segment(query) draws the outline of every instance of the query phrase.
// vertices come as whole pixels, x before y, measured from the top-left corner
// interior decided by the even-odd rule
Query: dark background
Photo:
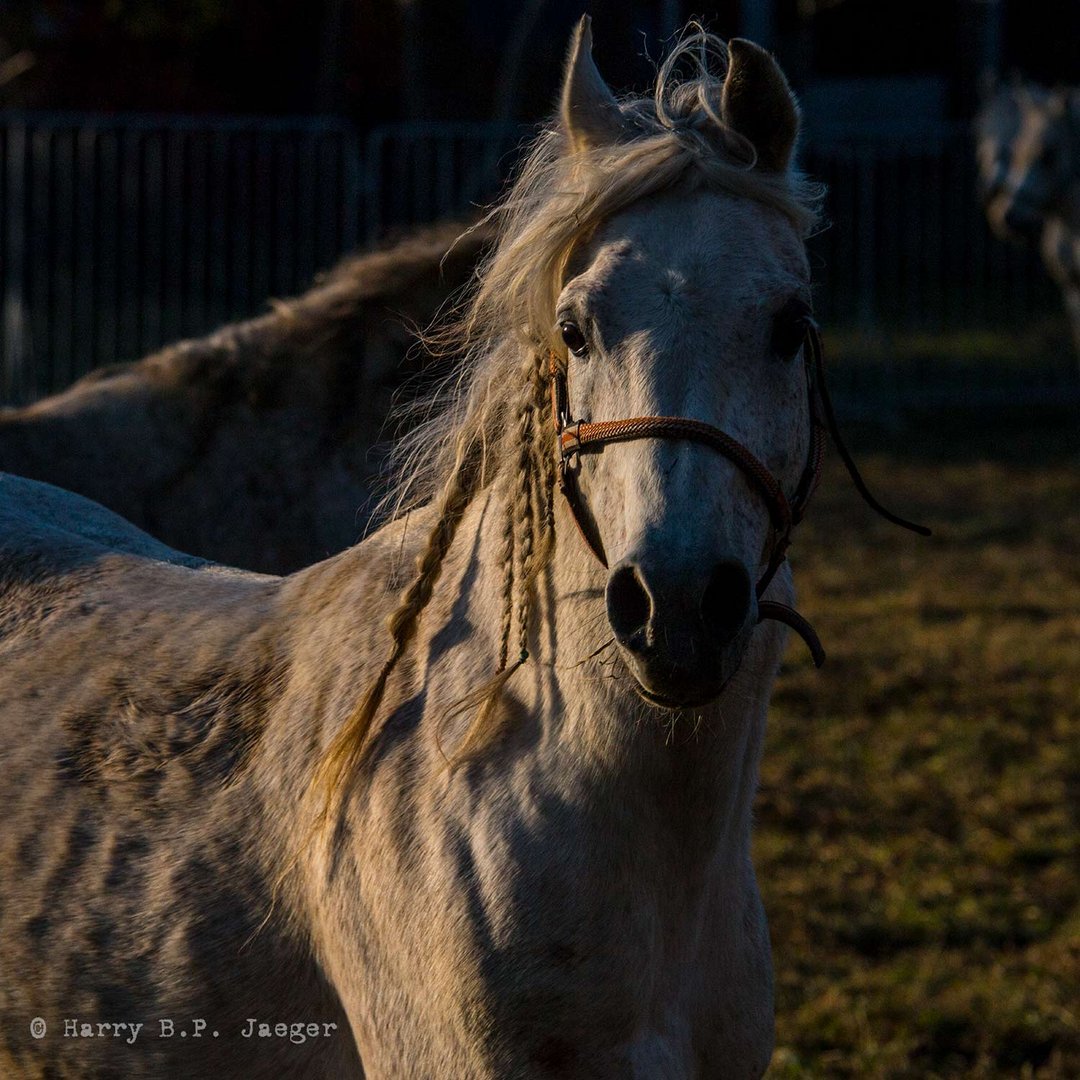
[[[584,9],[596,18],[596,56],[610,83],[620,89],[646,82],[665,37],[695,15],[724,37],[746,32],[772,47],[798,88],[817,79],[930,75],[945,80],[948,116],[970,112],[973,69],[987,64],[1046,83],[1080,81],[1080,4],[1051,0],[777,0],[772,4],[735,0],[698,6],[675,0],[527,0],[516,3],[448,0],[244,0],[17,0],[0,5],[0,107],[277,114],[332,113],[349,116],[362,128],[392,120],[445,119],[533,120],[546,113],[569,31]],[[981,42],[979,28],[989,20],[997,26],[989,43]]]
[[[869,377],[887,398],[971,395],[976,372],[986,398],[1046,396],[1077,375],[1058,296],[1032,247],[1009,246],[990,234],[977,195],[971,121],[987,83],[1013,75],[1050,84],[1080,82],[1080,4],[1036,0],[730,0],[701,7],[686,0],[408,0],[0,0],[0,404],[30,401],[60,389],[95,366],[128,360],[264,310],[269,297],[298,294],[341,256],[435,219],[470,219],[493,200],[537,121],[550,114],[570,31],[584,9],[594,15],[595,56],[616,91],[646,88],[671,37],[695,15],[720,36],[744,35],[774,50],[799,95],[805,121],[799,164],[827,185],[826,228],[811,242],[816,310],[836,341],[849,329],[862,397]],[[894,359],[931,353],[929,374]],[[954,378],[940,358],[947,343],[961,370]],[[937,334],[933,350],[900,338]],[[991,360],[1014,370],[1006,387]]]

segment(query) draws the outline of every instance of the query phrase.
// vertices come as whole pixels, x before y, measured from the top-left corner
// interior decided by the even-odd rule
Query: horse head
[[[608,566],[606,613],[623,659],[647,701],[666,706],[698,705],[715,698],[741,663],[758,619],[758,588],[782,536],[772,500],[753,475],[759,465],[787,498],[794,497],[811,451],[811,412],[803,349],[810,317],[810,283],[801,222],[762,201],[738,197],[728,184],[713,184],[709,166],[718,161],[749,184],[786,182],[798,127],[798,112],[787,82],[770,55],[747,41],[729,43],[726,76],[689,94],[657,100],[658,138],[684,143],[694,158],[666,189],[631,204],[603,222],[571,253],[554,313],[558,339],[553,361],[565,374],[567,407],[594,424],[619,418],[680,418],[697,426],[679,429],[657,425],[633,441],[613,440],[563,461],[579,521],[595,552]],[[602,170],[605,156],[641,136],[634,107],[621,108],[592,62],[588,24],[583,23],[573,41],[562,94],[561,121],[570,169]],[[748,454],[726,454],[693,433],[711,431],[724,434]]]

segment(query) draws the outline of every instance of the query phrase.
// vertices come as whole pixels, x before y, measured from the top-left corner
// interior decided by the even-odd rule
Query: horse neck
[[[767,687],[750,676],[700,719],[682,718],[669,735],[662,714],[647,712],[628,683],[581,659],[606,638],[605,570],[594,563],[563,507],[558,507],[556,556],[540,580],[528,660],[508,681],[496,736],[452,769],[446,765],[468,724],[468,716],[446,721],[463,697],[495,669],[503,594],[502,505],[493,497],[469,508],[416,638],[392,682],[363,775],[321,838],[304,822],[292,833],[290,855],[299,854],[285,894],[289,912],[298,924],[310,926],[311,943],[361,1037],[379,995],[379,980],[415,964],[425,977],[404,979],[419,1016],[453,1017],[465,989],[458,976],[498,960],[476,936],[480,927],[497,928],[502,940],[539,950],[560,925],[607,926],[611,911],[633,905],[633,920],[659,929],[645,952],[677,969],[681,957],[695,955],[707,926],[711,962],[728,964],[737,981],[767,947],[748,850],[749,824]],[[398,598],[384,587],[392,566],[411,566],[433,521],[420,515],[403,540],[403,525],[391,526],[359,548],[296,578],[298,673],[295,693],[284,697],[278,760],[299,775],[297,784],[282,783],[276,806],[290,807],[328,737],[339,727],[386,654],[386,618]],[[431,937],[414,943],[403,927],[431,924]],[[461,1033],[449,1028],[431,1037],[453,1047]],[[527,868],[527,880],[547,883],[543,889],[517,889]],[[473,922],[458,916],[467,902]]]
[[[529,643],[530,658],[506,684],[500,732],[461,768],[447,770],[446,759],[468,727],[470,713],[446,722],[464,697],[496,669],[503,588],[501,505],[494,498],[478,500],[465,517],[417,636],[390,683],[381,716],[393,715],[395,703],[423,702],[421,715],[378,721],[369,775],[360,788],[396,787],[395,770],[431,777],[441,800],[530,799],[534,790],[556,791],[590,831],[612,830],[632,846],[649,831],[687,868],[718,860],[745,864],[766,707],[781,648],[780,634],[763,626],[740,671],[715,705],[675,717],[643,703],[610,647],[588,658],[610,638],[604,598],[607,572],[590,554],[561,499],[556,509],[557,541],[553,559],[538,583]],[[304,788],[317,765],[319,743],[325,746],[374,677],[387,650],[386,619],[397,599],[385,580],[411,561],[432,523],[422,514],[390,526],[358,547],[291,579],[298,679],[278,704],[284,721],[275,727],[282,792]],[[309,716],[315,699],[323,704],[315,724],[296,725],[297,715]],[[352,804],[363,815],[372,807],[366,798]]]

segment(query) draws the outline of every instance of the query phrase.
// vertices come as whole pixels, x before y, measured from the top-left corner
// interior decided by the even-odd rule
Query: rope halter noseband
[[[822,345],[817,323],[807,318],[803,352],[811,422],[811,440],[805,467],[790,500],[768,468],[743,444],[719,428],[701,421],[679,417],[651,416],[596,422],[572,420],[565,364],[561,365],[554,350],[550,354],[552,414],[557,438],[560,488],[584,541],[603,567],[609,566],[599,532],[581,497],[572,460],[577,455],[600,448],[607,444],[649,438],[684,440],[708,446],[725,456],[741,470],[766,503],[773,529],[773,539],[766,567],[757,583],[759,622],[768,618],[785,623],[803,638],[818,668],[826,658],[819,639],[809,622],[790,606],[760,599],[785,559],[794,527],[802,520],[809,501],[820,481],[827,435],[831,436],[860,495],[879,514],[894,523],[922,535],[930,535],[930,530],[889,512],[871,495],[841,437],[826,387]]]

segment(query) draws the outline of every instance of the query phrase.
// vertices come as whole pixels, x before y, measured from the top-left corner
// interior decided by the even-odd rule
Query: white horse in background
[[[1062,291],[1078,355],[1080,351],[1080,90],[1061,88],[1052,91],[1033,85],[1005,84],[992,95],[976,119],[976,151],[983,197],[990,226],[1001,239],[1037,242],[1046,271]]]
[[[169,550],[95,504],[43,484],[0,476],[0,699],[5,827],[0,833],[0,1067],[3,1076],[491,1078],[760,1077],[773,1051],[773,1000],[769,934],[750,857],[751,814],[770,694],[785,644],[781,618],[815,641],[793,610],[786,546],[819,477],[823,421],[828,418],[804,246],[820,192],[792,171],[797,106],[775,61],[752,43],[691,32],[660,68],[654,95],[616,100],[592,64],[587,18],[572,41],[557,124],[541,136],[495,217],[499,236],[463,322],[448,334],[467,359],[444,407],[403,449],[399,516],[357,547],[284,579],[228,570]]]

